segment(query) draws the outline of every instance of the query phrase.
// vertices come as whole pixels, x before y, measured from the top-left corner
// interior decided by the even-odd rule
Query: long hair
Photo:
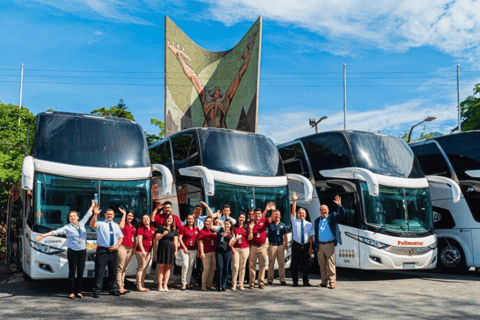
[[[229,238],[232,238],[233,237],[235,228],[232,222],[230,221],[232,220],[225,220],[224,224],[229,223],[230,225]]]
[[[240,212],[240,213],[237,218],[237,221],[235,225],[235,228],[244,227],[245,229],[245,224],[247,221],[247,217],[245,213],[244,212]],[[243,215],[245,219],[245,220],[243,224],[241,226],[239,222],[239,217]]]
[[[176,227],[174,218],[172,214],[168,214],[168,216],[167,214],[162,225],[163,227],[167,227],[167,221],[171,216],[172,220],[171,230],[170,228],[171,232],[172,231],[176,230]]]
[[[143,227],[146,228],[146,226],[143,222],[143,219],[145,216],[149,218],[149,220],[150,220],[150,216],[147,214],[143,214],[140,219],[139,226],[139,227]],[[152,226],[151,221],[150,221],[149,226],[151,227]]]
[[[208,230],[207,227],[206,221],[209,219],[212,220],[212,224],[213,222],[213,218],[209,216],[205,219],[205,220],[203,229]]]
[[[193,213],[189,213],[191,214],[188,214],[185,221],[186,223],[185,222],[185,227],[188,227],[188,218],[191,216],[193,219],[193,229],[197,228],[196,223],[196,218],[194,214]]]
[[[78,218],[80,218],[77,211],[72,210],[72,211],[69,212],[67,216],[67,222],[70,223],[70,218],[71,214],[76,214]]]

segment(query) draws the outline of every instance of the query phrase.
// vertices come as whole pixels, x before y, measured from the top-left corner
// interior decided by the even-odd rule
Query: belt
[[[282,242],[277,243],[271,242],[270,241],[269,245],[277,246],[281,246],[285,244]]]
[[[334,241],[333,239],[332,241],[322,242],[320,241],[317,243],[322,244],[327,244],[335,242]]]
[[[257,247],[262,247],[266,245],[266,243],[264,243],[260,245],[253,244],[249,244],[252,246]]]
[[[301,244],[300,242],[294,241],[292,242],[302,247],[307,246],[305,245],[310,245],[310,242],[304,243],[306,244]]]

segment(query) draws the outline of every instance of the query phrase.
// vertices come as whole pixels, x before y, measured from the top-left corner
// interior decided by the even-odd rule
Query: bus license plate
[[[403,266],[404,269],[415,269],[415,265],[417,264],[414,263],[404,263]]]

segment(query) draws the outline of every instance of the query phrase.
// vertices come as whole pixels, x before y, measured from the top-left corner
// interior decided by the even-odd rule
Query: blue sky
[[[20,64],[25,64],[23,104],[35,114],[51,108],[61,111],[87,113],[96,108],[115,105],[121,98],[147,132],[153,133],[155,129],[150,123],[151,117],[163,120],[164,96],[163,68],[164,58],[164,16],[168,15],[182,30],[201,46],[209,50],[223,51],[233,47],[259,16],[263,15],[263,29],[259,102],[259,131],[279,143],[314,132],[307,124],[309,118],[329,117],[318,127],[322,130],[343,129],[343,64],[347,64],[347,128],[385,133],[397,136],[428,116],[434,116],[438,119],[427,124],[427,131],[449,132],[457,123],[456,65],[461,64],[461,100],[471,94],[475,83],[480,82],[480,65],[477,58],[480,51],[480,2],[471,0],[446,1],[442,0],[403,1],[353,0],[308,1],[240,0],[163,1],[148,0],[3,0],[0,5],[0,102],[19,104]],[[414,135],[419,135],[422,128],[417,128]]]

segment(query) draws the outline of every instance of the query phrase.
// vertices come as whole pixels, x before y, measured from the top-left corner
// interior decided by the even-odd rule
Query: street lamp
[[[434,120],[437,118],[435,117],[427,117],[427,118],[411,127],[411,129],[409,133],[407,141],[408,141],[409,144],[411,141],[411,135],[414,128],[419,125],[425,122],[429,122]]]
[[[315,127],[315,133],[318,133],[318,129],[317,125],[323,120],[327,119],[327,116],[324,116],[322,117],[317,121],[316,122],[314,118],[310,118],[309,120],[309,124],[311,127]]]

